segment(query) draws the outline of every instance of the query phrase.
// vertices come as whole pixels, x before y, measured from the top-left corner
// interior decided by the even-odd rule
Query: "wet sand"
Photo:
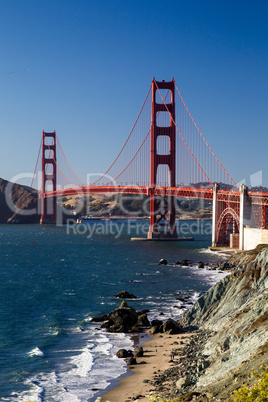
[[[129,370],[133,373],[124,377],[118,382],[119,386],[113,388],[101,396],[101,402],[124,402],[140,396],[138,400],[140,402],[149,401],[146,397],[154,388],[154,386],[146,380],[152,381],[155,374],[172,367],[176,360],[176,356],[172,356],[172,350],[182,348],[187,344],[192,334],[189,333],[185,334],[172,335],[166,334],[154,334],[151,339],[143,343],[144,356],[137,358],[137,365],[130,366]],[[144,364],[140,362],[147,362]]]

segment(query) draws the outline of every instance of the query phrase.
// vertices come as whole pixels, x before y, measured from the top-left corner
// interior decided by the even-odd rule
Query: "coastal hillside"
[[[28,211],[33,209],[36,210],[38,201],[37,192],[36,192],[28,187],[17,184],[15,184],[1,178],[0,179],[0,223],[33,223],[39,221],[39,217],[37,213],[33,214],[21,214],[21,211]]]
[[[77,211],[77,214],[81,216],[100,216],[105,215],[120,216],[124,215],[149,216],[149,197],[145,195],[117,194],[91,194],[84,197],[83,195],[74,195],[64,196],[62,200],[62,204],[67,211]],[[199,200],[183,198],[176,198],[176,217],[182,219],[211,219],[212,213],[212,202],[209,200]]]
[[[255,250],[235,254],[228,262],[231,274],[218,283],[199,299],[192,308],[184,315],[183,320],[184,325],[196,326],[206,334],[205,340],[201,347],[201,354],[207,359],[206,369],[200,371],[197,381],[191,390],[207,395],[207,400],[213,397],[221,401],[227,401],[234,390],[245,384],[251,386],[256,380],[251,374],[253,370],[258,370],[262,364],[268,364],[268,247],[259,245]]]

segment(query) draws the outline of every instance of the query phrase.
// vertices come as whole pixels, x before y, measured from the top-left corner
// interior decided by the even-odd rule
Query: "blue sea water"
[[[211,236],[205,222],[184,221],[183,235],[194,235],[196,241],[178,242],[134,242],[129,239],[136,235],[140,236],[148,230],[148,221],[92,221],[85,225],[63,226],[15,225],[0,225],[0,401],[72,401],[93,401],[114,379],[127,372],[125,362],[115,357],[116,351],[122,347],[129,349],[133,344],[133,339],[123,334],[109,334],[100,329],[100,325],[90,322],[92,317],[102,315],[118,307],[121,301],[115,298],[117,291],[126,290],[134,294],[139,298],[128,303],[137,310],[150,309],[149,319],[160,318],[160,312],[164,312],[164,318],[172,317],[177,318],[182,311],[179,307],[188,307],[176,299],[179,295],[188,295],[194,301],[225,274],[198,268],[196,264],[200,260],[211,263],[219,261],[220,257],[206,250],[211,242]],[[194,261],[191,267],[175,266],[173,262],[187,258]],[[156,265],[162,257],[170,263],[166,266]]]

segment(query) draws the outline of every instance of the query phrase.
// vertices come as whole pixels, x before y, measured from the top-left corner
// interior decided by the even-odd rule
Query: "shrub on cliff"
[[[267,402],[268,400],[268,365],[261,367],[262,371],[260,374],[255,372],[253,372],[254,376],[258,378],[258,382],[254,385],[250,387],[244,386],[241,388],[233,392],[232,399],[232,401],[237,402],[254,402],[258,401],[263,402]]]

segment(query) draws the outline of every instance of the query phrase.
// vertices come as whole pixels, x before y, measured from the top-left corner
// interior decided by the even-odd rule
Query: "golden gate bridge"
[[[55,223],[57,218],[56,198],[70,195],[104,193],[143,194],[150,197],[150,224],[147,239],[177,239],[176,220],[175,197],[211,200],[213,205],[212,220],[212,246],[229,244],[233,247],[243,249],[244,237],[244,228],[247,224],[254,228],[267,229],[268,223],[268,193],[251,191],[244,185],[238,186],[219,161],[199,129],[186,104],[174,80],[167,82],[153,79],[138,116],[123,146],[113,162],[104,173],[94,180],[85,182],[74,172],[65,155],[55,132],[43,132],[34,177],[36,177],[38,162],[41,158],[41,188],[38,195],[41,200],[41,223]],[[164,207],[159,211],[159,197],[165,199]],[[59,153],[63,158],[64,164],[59,163]]]

